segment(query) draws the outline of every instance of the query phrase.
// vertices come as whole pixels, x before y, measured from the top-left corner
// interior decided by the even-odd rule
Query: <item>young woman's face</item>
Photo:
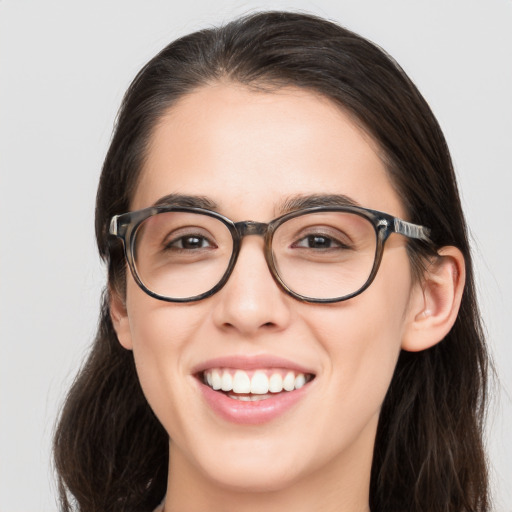
[[[374,440],[380,408],[392,376],[404,333],[410,321],[410,293],[414,286],[404,238],[393,234],[388,241],[378,275],[369,289],[349,301],[325,305],[302,303],[285,294],[275,283],[265,261],[261,236],[244,237],[238,262],[227,284],[216,294],[201,301],[183,304],[161,302],[145,294],[129,275],[127,284],[125,328],[117,328],[121,344],[133,350],[139,376],[147,399],[171,438],[170,453],[173,474],[229,488],[263,491],[281,489],[331,475],[352,480],[355,485],[368,485],[357,476],[369,474]],[[222,84],[201,88],[178,102],[159,123],[154,132],[141,176],[130,209],[147,208],[169,194],[206,198],[216,205],[217,211],[235,221],[249,220],[267,222],[281,214],[286,201],[312,195],[340,194],[363,206],[402,217],[406,215],[372,141],[348,116],[328,100],[312,93],[292,88],[270,93],[253,91],[238,85]],[[236,375],[239,380],[250,379],[258,371],[268,377],[305,374],[307,383],[298,390],[270,394],[265,400],[243,401],[211,389],[203,380],[208,373]]]

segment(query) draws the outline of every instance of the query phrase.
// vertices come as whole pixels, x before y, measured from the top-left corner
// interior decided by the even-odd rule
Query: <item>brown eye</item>
[[[173,250],[173,249],[184,250],[193,250],[209,248],[215,247],[215,245],[209,240],[206,237],[198,235],[186,235],[175,239],[166,244],[166,249]]]
[[[310,248],[319,249],[331,248],[333,245],[333,240],[327,237],[319,235],[310,235],[305,238],[296,245],[300,247],[303,246]]]
[[[316,249],[320,250],[325,249],[347,249],[350,247],[340,241],[335,239],[330,236],[325,235],[321,234],[311,234],[304,237],[293,244],[292,247],[297,248]]]

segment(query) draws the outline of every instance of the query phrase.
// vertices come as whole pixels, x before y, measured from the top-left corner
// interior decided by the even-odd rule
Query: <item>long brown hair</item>
[[[350,113],[378,144],[392,181],[403,200],[410,221],[430,227],[436,246],[456,245],[465,256],[467,279],[459,315],[450,333],[440,344],[419,353],[402,352],[380,414],[371,476],[370,505],[374,512],[484,512],[489,510],[488,481],[482,441],[482,428],[485,411],[488,359],[477,306],[468,238],[450,155],[440,127],[425,100],[400,67],[376,45],[334,23],[309,15],[266,11],[242,18],[219,28],[199,31],[169,44],[139,72],[125,95],[109,150],[104,163],[97,196],[96,231],[99,252],[108,265],[109,286],[104,295],[98,332],[91,352],[68,395],[55,436],[54,453],[63,511],[152,511],[162,499],[166,490],[168,459],[168,436],[149,408],[138,383],[132,353],[121,348],[110,320],[108,288],[124,292],[125,264],[121,250],[108,236],[108,223],[113,215],[128,211],[152,130],[165,111],[179,98],[206,84],[226,80],[258,88],[301,87],[321,94]],[[426,248],[412,244],[409,251],[413,264]]]

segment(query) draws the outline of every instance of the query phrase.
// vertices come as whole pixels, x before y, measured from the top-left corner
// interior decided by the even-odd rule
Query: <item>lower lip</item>
[[[282,392],[268,398],[262,400],[252,401],[243,401],[230,398],[222,392],[215,391],[208,386],[200,382],[200,388],[203,395],[210,408],[221,417],[229,422],[241,424],[250,424],[254,425],[269,422],[283,414],[304,397],[310,387],[308,383],[300,389],[288,392]]]

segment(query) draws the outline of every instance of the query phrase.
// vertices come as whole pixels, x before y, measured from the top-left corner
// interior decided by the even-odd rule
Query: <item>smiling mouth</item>
[[[245,371],[240,369],[224,368],[212,368],[202,372],[199,377],[202,382],[213,390],[222,393],[235,400],[246,401],[256,401],[265,400],[282,393],[288,393],[301,388],[314,378],[313,374],[300,372],[286,369],[260,369],[252,371]]]

